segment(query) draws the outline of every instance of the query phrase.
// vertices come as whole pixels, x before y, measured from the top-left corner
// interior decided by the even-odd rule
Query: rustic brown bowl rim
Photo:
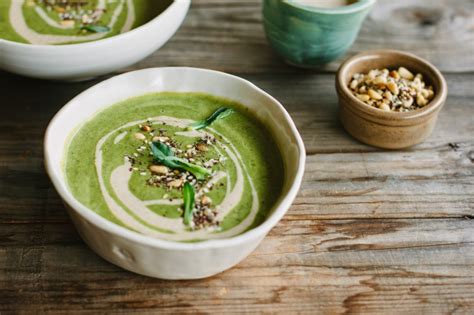
[[[384,50],[373,50],[360,53],[353,56],[344,61],[340,66],[337,72],[336,81],[336,90],[340,97],[345,97],[348,102],[344,102],[356,110],[361,111],[371,116],[375,116],[379,119],[396,120],[407,120],[418,119],[427,116],[436,111],[444,104],[447,96],[447,84],[441,72],[432,64],[428,61],[411,53],[398,50],[382,49]],[[434,98],[424,108],[406,112],[401,112],[383,111],[368,105],[355,97],[348,87],[346,81],[349,70],[360,62],[369,59],[376,59],[387,55],[400,56],[407,57],[419,64],[421,68],[425,68],[427,73],[431,73],[435,75],[429,77],[429,81],[438,83],[439,88],[435,93]],[[402,63],[400,66],[404,66]]]

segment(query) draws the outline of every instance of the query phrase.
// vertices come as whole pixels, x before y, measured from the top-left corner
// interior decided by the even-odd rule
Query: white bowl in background
[[[115,71],[133,64],[143,59],[165,44],[177,30],[184,20],[190,5],[191,0],[175,0],[165,10],[152,20],[130,31],[107,38],[84,43],[63,45],[37,45],[21,43],[0,39],[0,69],[25,76],[44,79],[75,81],[83,80]]]
[[[121,267],[140,274],[165,279],[196,279],[210,276],[232,267],[251,253],[288,210],[300,187],[305,165],[305,149],[301,138],[292,120],[284,108],[276,99],[246,80],[225,73],[197,68],[173,67],[146,69],[122,74],[102,82],[88,89],[73,99],[62,108],[51,121],[46,132],[44,146],[46,170],[59,194],[63,200],[79,233],[88,245],[98,254],[107,260]],[[191,243],[183,243],[163,240],[140,234],[109,221],[77,201],[68,189],[63,168],[67,146],[72,132],[99,111],[111,105],[129,98],[153,92],[163,91],[184,92],[201,92],[237,101],[250,109],[251,113],[269,129],[281,151],[285,172],[283,189],[280,197],[266,219],[261,225],[235,237]]]

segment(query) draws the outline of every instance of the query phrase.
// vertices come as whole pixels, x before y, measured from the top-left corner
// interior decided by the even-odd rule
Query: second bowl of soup
[[[103,0],[62,1],[48,0],[5,0],[0,3],[0,69],[27,76],[46,79],[63,80],[82,80],[111,72],[128,66],[146,57],[167,42],[184,20],[190,4],[190,0],[117,0],[113,1]]]

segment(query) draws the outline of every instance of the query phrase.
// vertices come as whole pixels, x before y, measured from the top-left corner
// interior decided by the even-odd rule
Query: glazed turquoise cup
[[[321,8],[300,4],[292,0],[263,0],[263,18],[264,26],[268,40],[274,50],[289,64],[302,67],[316,67],[329,62],[344,54],[354,42],[359,32],[362,23],[377,0],[360,0],[348,5],[332,8]]]

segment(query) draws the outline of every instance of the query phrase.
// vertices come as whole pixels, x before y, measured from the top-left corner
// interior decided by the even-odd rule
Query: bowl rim
[[[306,5],[298,3],[293,0],[285,0],[284,2],[288,5],[294,7],[298,9],[312,13],[333,14],[345,14],[354,13],[365,9],[375,4],[377,0],[358,0],[351,4],[339,7],[333,8],[328,8]]]
[[[414,54],[405,51],[389,49],[382,49],[378,50],[371,50],[362,52],[348,58],[342,63],[337,71],[336,78],[336,90],[340,98],[345,97],[348,101],[346,103],[356,110],[363,112],[371,116],[375,116],[378,118],[390,120],[394,121],[399,120],[412,120],[427,116],[436,111],[443,105],[446,99],[448,90],[447,84],[445,79],[441,72],[432,64],[428,61]],[[434,77],[430,77],[431,81],[439,81],[439,89],[432,100],[423,108],[405,112],[383,111],[368,105],[357,98],[352,93],[345,82],[347,72],[351,68],[362,61],[370,59],[380,58],[389,54],[407,57],[413,60],[423,68],[434,74]]]
[[[301,185],[304,173],[306,155],[303,141],[292,119],[281,103],[269,94],[252,83],[240,77],[219,71],[192,67],[157,67],[133,71],[112,77],[88,88],[72,99],[58,111],[49,123],[44,136],[44,161],[47,174],[61,198],[72,210],[97,228],[101,229],[130,241],[139,243],[156,248],[189,251],[194,250],[213,249],[239,245],[266,235],[270,229],[276,225],[288,210],[296,196]],[[180,70],[206,73],[226,77],[241,83],[265,97],[282,113],[295,139],[299,153],[297,170],[290,188],[286,194],[282,194],[273,209],[273,213],[266,218],[260,225],[230,238],[207,240],[194,243],[177,242],[160,239],[133,231],[106,219],[76,200],[67,187],[65,182],[59,175],[49,157],[48,147],[54,136],[51,130],[53,125],[62,119],[63,113],[69,110],[72,105],[91,89],[99,87],[117,79],[139,72],[161,71]],[[104,109],[114,104],[108,104]]]
[[[49,45],[37,44],[23,43],[0,38],[0,44],[4,44],[19,48],[37,50],[41,50],[47,52],[54,51],[77,49],[94,48],[95,46],[123,40],[127,40],[130,36],[134,36],[134,34],[151,28],[155,24],[159,22],[162,18],[162,16],[166,14],[173,9],[181,5],[185,5],[187,11],[189,8],[191,0],[172,0],[172,3],[164,10],[152,19],[141,25],[126,32],[100,39],[78,43],[65,44],[59,45]]]

